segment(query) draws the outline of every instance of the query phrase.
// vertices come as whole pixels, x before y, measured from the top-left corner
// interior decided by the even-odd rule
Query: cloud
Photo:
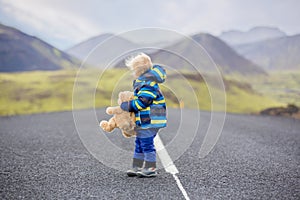
[[[208,32],[217,35],[224,31],[232,29],[247,30],[255,26],[261,25],[276,26],[290,34],[300,33],[300,25],[298,21],[300,14],[298,10],[300,6],[300,1],[296,0],[267,0],[263,1],[259,0],[248,1],[232,0],[189,0],[185,1],[173,0],[167,0],[161,1],[157,0],[147,1],[132,0],[130,1],[114,0],[110,1],[98,0],[88,0],[84,1],[80,0],[23,0],[0,0],[0,21],[5,20],[6,24],[14,26],[28,33],[39,37],[62,49],[101,33],[108,32],[119,33],[121,32],[144,27],[158,27],[171,29],[185,34],[189,34],[199,32]]]
[[[264,25],[269,26],[274,26],[285,29],[283,30],[290,34],[300,33],[300,23],[296,21],[300,18],[300,13],[298,9],[300,6],[300,1],[294,0],[288,0],[284,1],[276,0],[267,0],[263,1],[257,0],[250,1],[230,0],[212,0],[208,1],[204,0],[188,0],[186,1],[162,1],[162,6],[165,14],[162,16],[160,21],[163,25],[168,27],[172,26],[185,33],[198,32],[202,31],[212,33],[217,35],[224,31],[232,29],[248,30],[254,26]]]
[[[101,31],[99,24],[92,23],[94,22],[89,19],[75,10],[69,10],[56,1],[44,1],[34,0],[18,1],[2,0],[3,7],[3,11],[12,16],[18,22],[23,26],[30,26],[34,30],[33,32],[37,33],[43,37],[48,37],[55,38],[60,41],[74,41],[78,42],[93,35],[99,34]]]

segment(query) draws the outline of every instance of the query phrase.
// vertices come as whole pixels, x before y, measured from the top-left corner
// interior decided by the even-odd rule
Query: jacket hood
[[[163,83],[165,81],[166,77],[166,72],[164,68],[158,65],[154,65],[151,69],[147,71],[138,78],[138,80],[143,81],[153,81],[159,83]]]

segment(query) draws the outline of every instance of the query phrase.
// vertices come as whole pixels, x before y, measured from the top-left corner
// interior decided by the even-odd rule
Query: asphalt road
[[[158,177],[149,179],[129,178],[124,172],[127,168],[122,171],[110,167],[96,159],[83,144],[76,130],[71,112],[56,113],[9,117],[0,117],[0,146],[1,150],[0,179],[0,199],[184,199],[172,175],[160,168]],[[200,128],[188,149],[174,162],[179,172],[177,175],[190,199],[300,199],[300,121],[286,118],[227,114],[225,125],[221,136],[212,152],[201,160],[198,153],[210,119],[210,114],[206,112],[201,112]],[[176,110],[169,110],[169,126],[160,135],[166,146],[174,139],[180,116]],[[117,130],[112,134],[107,134],[110,141],[117,146],[129,152],[133,150],[133,139],[124,139]],[[103,114],[105,110],[98,110],[97,114],[99,119],[108,117]],[[104,153],[109,157],[113,156],[109,151]],[[188,111],[192,114],[195,111]],[[84,116],[85,111],[81,111]]]

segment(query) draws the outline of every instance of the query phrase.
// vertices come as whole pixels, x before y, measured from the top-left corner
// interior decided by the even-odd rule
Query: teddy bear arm
[[[106,109],[106,113],[110,115],[117,114],[123,113],[122,112],[123,110],[119,107],[121,106],[116,106],[114,107],[109,107]]]

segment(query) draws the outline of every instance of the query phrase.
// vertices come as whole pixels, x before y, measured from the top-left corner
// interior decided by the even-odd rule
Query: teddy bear
[[[100,126],[104,131],[109,132],[113,131],[116,128],[120,128],[124,137],[128,138],[136,135],[136,133],[134,129],[135,127],[135,114],[132,112],[123,111],[120,107],[121,106],[116,106],[114,107],[109,107],[106,109],[106,113],[114,116],[108,120],[109,121],[103,120],[100,122]],[[119,105],[123,102],[129,101],[134,99],[134,95],[133,92],[128,91],[124,91],[119,93],[118,103]]]

